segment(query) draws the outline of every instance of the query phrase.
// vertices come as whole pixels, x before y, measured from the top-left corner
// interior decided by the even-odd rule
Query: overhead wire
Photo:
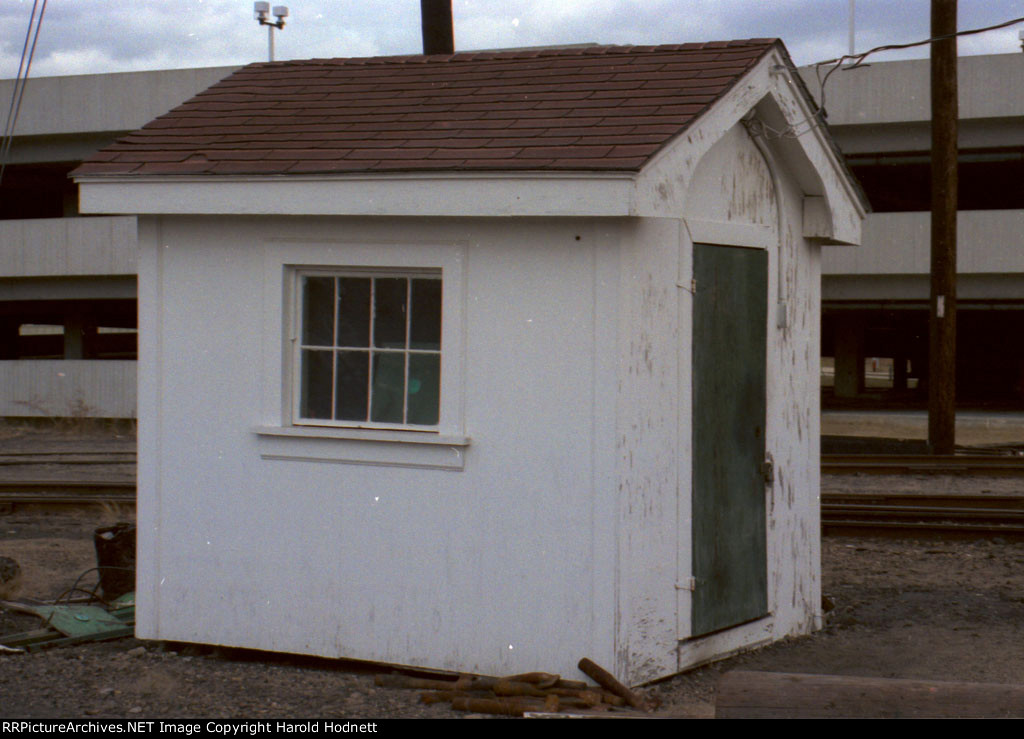
[[[6,167],[14,132],[33,58],[48,0],[42,0],[42,6],[39,8],[39,0],[33,0],[28,26],[13,90],[2,142],[0,142],[0,183],[2,183],[3,175]],[[37,7],[40,11],[36,18]]]
[[[768,126],[761,121],[754,122],[760,131],[775,138],[790,137],[797,137],[821,125],[825,111],[827,82],[832,74],[839,69],[850,70],[863,66],[866,58],[871,55],[884,51],[898,50],[916,47],[947,39],[977,34],[1024,23],[1024,17],[1019,17],[988,26],[932,37],[919,41],[900,44],[888,44],[876,47],[860,53],[845,55],[813,64],[819,88],[819,99],[817,107],[811,115],[804,120],[780,130]],[[823,77],[821,71],[826,65],[833,65]],[[852,64],[842,66],[846,60],[853,60]],[[800,130],[806,124],[806,129]]]

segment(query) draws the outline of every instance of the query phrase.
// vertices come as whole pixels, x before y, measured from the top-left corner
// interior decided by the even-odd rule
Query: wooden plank
[[[715,718],[1024,718],[1024,685],[951,682],[826,675],[733,671],[724,674],[718,681]]]
[[[620,682],[606,670],[587,658],[582,658],[578,664],[578,668],[585,674],[596,682],[603,688],[613,694],[620,697],[632,707],[642,710],[649,710],[650,706],[642,698]]]

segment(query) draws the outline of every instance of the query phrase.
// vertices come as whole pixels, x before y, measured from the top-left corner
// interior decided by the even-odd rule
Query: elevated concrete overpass
[[[834,390],[826,390],[825,401],[923,404],[926,395],[930,244],[930,125],[929,60],[875,62],[856,69],[836,71],[828,80],[825,99],[829,127],[875,209],[865,222],[863,245],[857,249],[823,248],[823,355],[835,366]],[[1024,330],[1024,53],[961,57],[958,64],[960,174],[958,228],[958,397],[968,405],[1024,406],[1024,343],[1018,340]],[[889,383],[870,382],[867,374],[880,360],[892,369]],[[820,87],[813,70],[804,69],[805,82],[820,99]]]

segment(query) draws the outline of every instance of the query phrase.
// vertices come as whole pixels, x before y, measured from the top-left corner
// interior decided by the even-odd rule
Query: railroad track
[[[948,474],[971,475],[1024,475],[1024,456],[972,454],[954,455],[898,455],[828,454],[821,457],[821,471],[826,474]]]
[[[1024,495],[986,495],[886,494],[822,494],[821,512],[822,530],[826,533],[924,533],[982,535],[1024,536]]]
[[[107,450],[99,451],[82,451],[0,452],[0,467],[47,465],[109,465],[136,464],[137,458],[135,452],[114,452]]]
[[[0,452],[0,511],[9,511],[18,506],[26,505],[63,508],[103,504],[134,505],[136,496],[134,472],[137,459],[135,451],[122,448],[90,448],[8,451]]]
[[[16,507],[25,505],[66,507],[89,506],[104,504],[129,505],[134,506],[136,498],[136,485],[134,481],[122,480],[0,480],[0,511],[9,511]]]

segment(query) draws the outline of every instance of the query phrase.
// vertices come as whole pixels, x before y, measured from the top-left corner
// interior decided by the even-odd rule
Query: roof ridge
[[[680,52],[719,51],[753,47],[765,47],[782,42],[777,38],[752,38],[720,41],[651,45],[578,45],[559,47],[530,47],[502,50],[469,50],[446,54],[426,55],[422,54],[386,55],[367,57],[330,57],[263,62],[256,62],[246,65],[244,69],[280,68],[290,66],[364,66],[390,64],[418,64],[444,62],[498,61],[503,60],[606,55],[652,54],[670,52]]]

